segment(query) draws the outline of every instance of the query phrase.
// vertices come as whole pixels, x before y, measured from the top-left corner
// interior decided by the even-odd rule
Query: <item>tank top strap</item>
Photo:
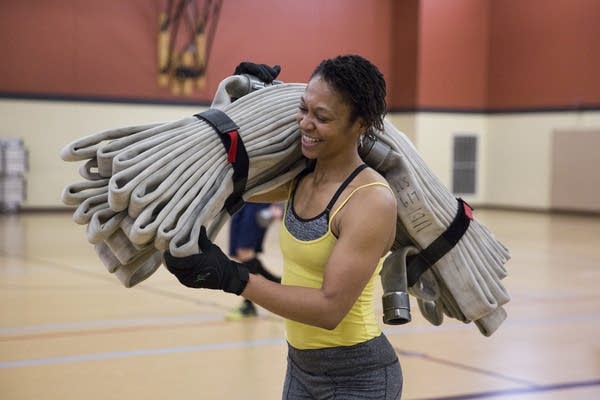
[[[333,206],[343,191],[358,174],[363,170],[369,166],[363,163],[356,168],[342,183],[336,192],[331,199],[329,203],[326,208],[325,212],[328,213],[330,212]]]
[[[368,187],[377,186],[381,186],[387,188],[392,194],[394,193],[389,184],[382,182],[372,182],[359,186],[352,191],[335,210],[334,212],[330,214],[329,220],[329,224],[331,224],[331,222],[336,215],[344,206],[356,192],[360,190]]]

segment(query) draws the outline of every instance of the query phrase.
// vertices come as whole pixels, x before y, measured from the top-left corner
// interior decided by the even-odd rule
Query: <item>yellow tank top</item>
[[[364,342],[380,335],[381,331],[374,310],[374,287],[383,263],[382,257],[363,291],[349,312],[334,330],[329,330],[287,319],[285,321],[286,339],[295,349],[316,349],[340,346],[348,346]],[[280,245],[283,257],[283,271],[282,284],[315,288],[320,288],[323,282],[324,268],[337,240],[331,230],[331,222],[337,213],[348,201],[355,192],[367,187],[377,185],[388,187],[385,183],[373,182],[354,189],[342,203],[330,216],[326,234],[314,240],[301,241],[290,233],[284,223],[280,223]],[[289,212],[289,204],[284,212]]]

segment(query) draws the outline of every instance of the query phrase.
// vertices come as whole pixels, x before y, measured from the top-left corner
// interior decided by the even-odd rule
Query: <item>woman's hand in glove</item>
[[[258,64],[250,62],[241,62],[236,68],[234,74],[237,75],[246,74],[254,76],[263,82],[267,84],[271,84],[279,74],[282,68],[279,65],[269,66],[265,64]]]
[[[183,257],[176,257],[172,255],[167,250],[163,255],[165,264],[168,270],[177,277],[180,282],[187,287],[198,288],[219,289],[229,293],[241,294],[247,285],[249,278],[249,272],[247,267],[240,263],[234,261],[225,255],[217,245],[213,244],[207,236],[205,227],[202,225],[198,242],[201,253]]]

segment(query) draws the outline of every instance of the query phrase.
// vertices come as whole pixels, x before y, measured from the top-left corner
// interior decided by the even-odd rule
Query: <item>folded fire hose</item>
[[[295,114],[306,84],[285,84],[265,85],[248,75],[234,75],[222,81],[209,110],[177,121],[121,128],[86,136],[64,147],[60,155],[64,161],[86,161],[78,171],[85,181],[71,184],[64,189],[61,198],[64,204],[77,207],[72,220],[86,226],[87,240],[94,245],[97,255],[110,273],[114,273],[125,287],[132,287],[151,276],[162,264],[162,252],[167,249],[176,256],[186,256],[198,251],[197,241],[201,226],[207,226],[209,237],[214,238],[227,220],[249,197],[275,188],[293,179],[307,164],[300,150],[299,134]],[[416,297],[420,311],[431,324],[440,325],[444,315],[465,322],[474,322],[482,334],[490,336],[507,317],[502,305],[511,300],[501,281],[508,274],[504,266],[510,257],[509,252],[486,227],[473,218],[470,207],[460,199],[456,199],[431,171],[405,136],[386,119],[383,132],[367,133],[361,140],[359,152],[364,161],[387,179],[397,198],[398,210],[396,241],[382,268],[384,323],[399,324],[410,321],[409,293]]]

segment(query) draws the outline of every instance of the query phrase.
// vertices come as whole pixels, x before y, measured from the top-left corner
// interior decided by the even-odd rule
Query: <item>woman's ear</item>
[[[363,134],[367,133],[369,129],[368,125],[362,117],[358,117],[354,123],[356,125],[354,125],[358,131],[359,133],[359,137]]]

